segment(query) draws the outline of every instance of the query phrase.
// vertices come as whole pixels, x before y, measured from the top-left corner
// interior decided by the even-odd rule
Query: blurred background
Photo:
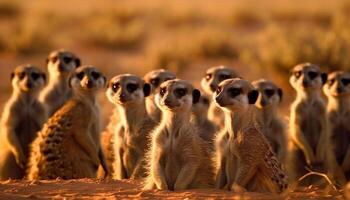
[[[289,69],[300,62],[312,62],[320,65],[327,72],[337,69],[349,70],[350,66],[350,0],[219,0],[215,1],[189,0],[101,0],[97,1],[87,0],[54,1],[40,0],[24,1],[18,0],[0,0],[0,110],[11,93],[10,72],[19,64],[32,63],[45,70],[45,59],[50,51],[62,48],[72,51],[80,57],[83,64],[92,64],[100,68],[108,78],[121,73],[132,73],[142,76],[151,69],[164,68],[174,71],[180,78],[187,79],[199,87],[199,83],[207,68],[214,65],[228,65],[233,67],[245,78],[251,81],[260,78],[272,79],[285,90],[285,98],[282,111],[287,112],[289,103],[294,97],[294,93],[288,84]],[[101,93],[101,99],[106,119],[109,114],[112,106]]]

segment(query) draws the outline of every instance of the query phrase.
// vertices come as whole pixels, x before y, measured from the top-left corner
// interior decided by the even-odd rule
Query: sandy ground
[[[31,181],[10,180],[0,182],[0,199],[83,199],[247,199],[245,200],[252,199],[343,199],[340,191],[330,195],[328,195],[321,191],[314,188],[299,188],[295,191],[287,194],[281,195],[250,193],[245,193],[239,194],[228,191],[212,189],[190,190],[175,192],[154,190],[146,191],[141,191],[141,181],[129,180],[118,181],[110,180],[82,179],[77,180],[63,180],[41,181]]]

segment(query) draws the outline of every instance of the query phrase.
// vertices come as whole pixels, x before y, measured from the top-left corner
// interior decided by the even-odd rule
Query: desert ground
[[[338,69],[350,70],[350,0],[267,0],[263,1],[253,0],[222,0],[218,1],[182,0],[134,0],[130,1],[114,0],[86,1],[82,0],[60,1],[35,0],[31,1],[9,0],[0,0],[0,111],[11,93],[10,72],[19,64],[32,63],[45,70],[45,59],[50,51],[62,48],[72,51],[80,57],[83,64],[91,64],[99,67],[108,78],[121,73],[131,73],[142,76],[149,70],[160,68],[166,68],[176,73],[180,78],[188,80],[198,87],[206,69],[214,65],[230,65],[239,72],[241,76],[251,81],[262,78],[272,79],[284,89],[284,98],[281,108],[282,115],[287,119],[290,104],[295,94],[288,82],[289,68],[301,62],[312,62],[321,66],[323,71],[327,72]],[[81,179],[77,180],[26,181],[12,180],[0,182],[0,199],[42,198],[103,199],[123,199],[127,198],[170,199],[342,199],[342,190],[334,191],[327,191],[312,187],[306,188],[297,187],[292,191],[279,195],[249,193],[237,194],[228,191],[211,189],[205,190],[189,190],[177,192],[157,191],[141,191],[141,181],[126,180],[122,181]],[[112,107],[102,92],[99,99],[103,112],[104,125],[108,122]]]

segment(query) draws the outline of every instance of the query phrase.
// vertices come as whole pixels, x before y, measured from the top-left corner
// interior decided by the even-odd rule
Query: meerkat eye
[[[150,83],[155,87],[157,87],[159,84],[159,79],[158,78],[154,78],[150,80]]]
[[[206,74],[205,78],[206,80],[210,80],[212,78],[212,74],[208,73],[209,74]]]
[[[162,96],[164,96],[166,92],[166,88],[161,88],[159,94]]]
[[[341,80],[342,84],[346,86],[350,83],[350,79],[347,79],[345,78]]]
[[[93,71],[92,73],[91,71],[91,75],[96,81],[99,77],[100,79],[100,73]]]
[[[69,63],[73,60],[72,58],[68,56],[64,56],[63,59],[64,63],[68,64]]]
[[[272,89],[266,89],[265,92],[266,96],[270,97],[274,95],[275,91]]]
[[[24,79],[26,75],[25,72],[22,72],[18,74],[18,76],[20,80]]]
[[[297,79],[301,76],[302,72],[300,71],[294,71],[293,74]]]
[[[175,90],[175,92],[176,96],[181,97],[185,95],[186,95],[187,92],[186,89],[182,88],[179,88]]]
[[[219,76],[219,79],[222,80],[220,81],[225,80],[230,78],[230,75],[223,74]]]
[[[138,86],[137,84],[131,83],[129,84],[128,84],[126,88],[127,88],[128,92],[132,93],[133,92],[136,90],[137,90]]]
[[[309,74],[308,75],[310,79],[315,79],[318,75],[318,73],[316,72],[311,71],[307,73]]]
[[[230,88],[228,91],[229,96],[233,98],[241,94],[242,90],[241,88]]]
[[[111,87],[112,87],[113,92],[117,92],[117,91],[119,87],[119,83],[113,83]]]
[[[80,72],[76,74],[76,77],[81,80],[84,78],[84,72]]]
[[[37,80],[40,76],[40,74],[39,73],[35,73],[35,72],[31,74],[31,76],[33,80]]]
[[[334,77],[333,79],[331,79],[327,81],[328,85],[332,86],[335,82],[335,81]]]

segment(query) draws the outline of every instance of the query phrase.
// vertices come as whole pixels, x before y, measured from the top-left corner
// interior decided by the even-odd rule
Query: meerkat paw
[[[231,185],[231,191],[238,193],[241,193],[246,192],[246,189],[236,183],[233,183],[232,187]]]

